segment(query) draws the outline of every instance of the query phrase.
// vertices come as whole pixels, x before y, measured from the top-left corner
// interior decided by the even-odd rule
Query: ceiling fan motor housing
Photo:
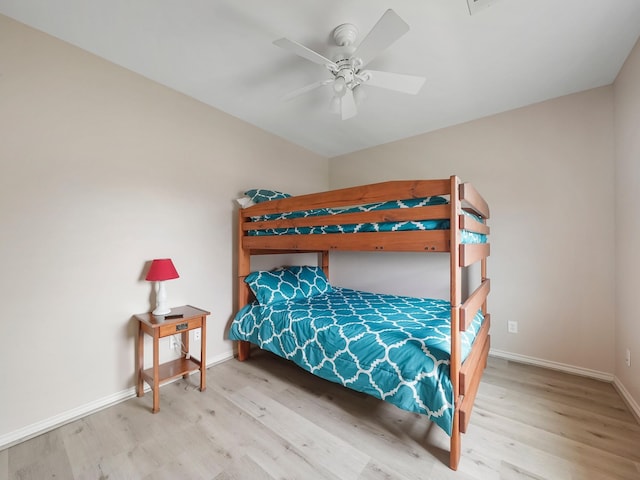
[[[357,27],[354,25],[349,23],[345,23],[340,25],[334,29],[333,34],[334,40],[338,46],[351,46],[355,41],[357,37],[358,31]]]

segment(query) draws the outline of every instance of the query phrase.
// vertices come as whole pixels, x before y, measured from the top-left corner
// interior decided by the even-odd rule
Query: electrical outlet
[[[518,333],[518,322],[516,321],[508,321],[508,332],[510,333],[514,333],[514,334]]]
[[[173,350],[178,350],[179,348],[179,344],[175,336],[171,336],[170,339],[170,348]]]
[[[631,366],[630,349],[626,349],[626,355],[625,359],[627,367],[629,367]]]
[[[201,339],[201,329],[195,329],[194,332],[194,340],[196,341],[200,341]]]

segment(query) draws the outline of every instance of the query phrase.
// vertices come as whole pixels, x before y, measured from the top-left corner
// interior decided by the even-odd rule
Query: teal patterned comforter
[[[238,312],[231,326],[230,339],[248,341],[291,361],[317,376],[387,401],[403,409],[425,415],[450,435],[452,430],[453,394],[449,374],[450,340],[450,306],[449,301],[377,294],[335,287],[331,292],[293,301],[286,301],[264,306],[254,303],[247,305]],[[470,327],[461,334],[462,359],[466,358],[484,318],[479,311]]]
[[[325,225],[319,226],[257,230],[249,230],[248,235],[279,235],[347,233],[404,231],[449,229],[449,219],[438,219],[436,220],[424,220],[393,222]],[[431,197],[429,198],[414,199],[380,202],[371,204],[342,208],[322,208],[303,211],[289,212],[252,217],[252,221],[281,220],[308,217],[375,211],[391,209],[420,207],[448,203],[444,197]],[[462,230],[461,235],[461,243],[486,243],[486,236],[481,234]],[[462,213],[473,216],[467,212]]]

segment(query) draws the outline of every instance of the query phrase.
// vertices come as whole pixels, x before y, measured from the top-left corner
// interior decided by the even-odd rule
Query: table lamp
[[[165,280],[180,278],[170,258],[164,259],[154,259],[148,272],[146,278],[147,281],[156,281],[156,307],[151,314],[155,315],[164,315],[170,313],[171,309],[167,306],[166,299]]]

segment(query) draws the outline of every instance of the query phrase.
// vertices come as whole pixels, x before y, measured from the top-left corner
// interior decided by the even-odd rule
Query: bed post
[[[326,250],[319,252],[319,256],[318,254],[320,266],[327,279],[329,279],[329,251]]]
[[[460,322],[461,284],[462,278],[460,264],[460,233],[458,216],[461,209],[460,192],[460,183],[457,176],[450,176],[450,292],[451,314],[451,344],[450,367],[450,377],[453,389],[454,412],[450,442],[450,468],[457,471],[461,453],[460,408],[461,401],[460,396],[459,374],[461,365],[460,356]]]
[[[238,232],[237,236],[238,240],[237,247],[238,262],[237,267],[237,299],[238,303],[237,310],[239,310],[249,303],[249,297],[250,293],[248,285],[244,281],[246,277],[250,272],[250,251],[243,247],[243,240],[245,233],[242,227],[245,220],[242,209],[239,209],[238,222]],[[245,341],[237,341],[237,350],[238,360],[243,361],[249,359],[250,349],[250,343]]]

